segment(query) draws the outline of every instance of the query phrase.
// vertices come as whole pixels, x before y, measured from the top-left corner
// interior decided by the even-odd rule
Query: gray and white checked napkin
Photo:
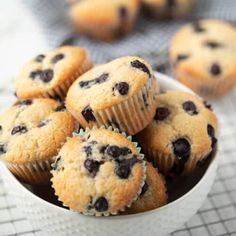
[[[154,52],[156,53],[166,51],[171,37],[178,27],[190,20],[194,20],[204,18],[221,18],[236,23],[236,0],[196,0],[197,4],[197,7],[194,11],[192,16],[187,20],[177,20],[165,22],[159,22],[147,20],[145,17],[140,17],[133,31],[126,37],[122,40],[117,41],[113,43],[99,42],[79,35],[74,41],[75,44],[86,47],[89,51],[94,61],[98,63],[103,62],[106,60],[124,55],[146,55]],[[61,44],[61,42],[69,38],[74,35],[70,23],[68,16],[68,9],[64,0],[34,0],[28,1],[22,0],[27,8],[28,7],[38,23],[46,40],[51,47],[55,47]]]

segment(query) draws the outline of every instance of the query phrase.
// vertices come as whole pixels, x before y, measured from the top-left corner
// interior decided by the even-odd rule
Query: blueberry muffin
[[[19,101],[5,112],[0,115],[0,159],[4,161],[12,173],[22,181],[34,184],[45,184],[49,182],[50,170],[52,159],[57,153],[58,148],[60,148],[63,142],[65,142],[67,137],[72,135],[72,133],[75,127],[75,122],[73,118],[65,109],[65,107],[55,100],[44,98],[46,99],[23,100]]]
[[[146,175],[147,175],[145,183],[143,187],[140,195],[136,201],[132,204],[130,208],[126,208],[128,209],[123,213],[128,214],[133,214],[143,212],[157,208],[161,207],[167,203],[167,195],[166,191],[165,181],[162,175],[158,173],[157,169],[154,168],[151,163],[147,163]]]
[[[213,99],[222,97],[232,89],[236,83],[236,28],[233,26],[225,22],[217,20],[203,20],[186,25],[182,28],[174,35],[170,48],[170,58],[175,76],[178,80],[186,85],[202,96],[208,99]]]
[[[195,0],[141,0],[143,6],[144,12],[147,16],[156,19],[165,19],[180,18],[188,16],[191,12],[194,6],[195,2]]]
[[[140,193],[146,177],[146,167],[143,158],[136,146],[138,145],[133,143],[128,138],[117,132],[107,129],[101,128],[99,129],[95,128],[82,133],[68,140],[61,149],[53,165],[52,176],[51,180],[56,194],[63,204],[73,210],[84,214],[100,216],[114,215],[119,211],[123,211],[125,207],[129,207],[133,201],[135,201]]]
[[[81,1],[75,1],[70,7],[70,14],[72,21],[79,32],[100,40],[110,41],[121,37],[128,33],[132,28],[135,22],[139,9],[139,0],[115,0],[111,1],[103,0],[83,0]]]
[[[70,86],[76,78],[85,72],[91,67],[91,63],[85,49],[78,47],[65,46],[53,50],[45,54],[41,54],[25,64],[20,71],[15,81],[16,95],[18,97],[21,99],[38,98],[43,97],[56,98],[63,99],[65,96]]]
[[[157,96],[156,105],[157,103],[156,113],[153,122],[136,136],[143,149],[143,151],[146,155],[163,174],[172,176],[185,175],[192,173],[195,170],[203,165],[203,164],[215,149],[217,140],[217,119],[210,106],[202,101],[199,97],[191,94],[175,91],[171,91]]]
[[[122,57],[105,64],[97,66],[78,78],[69,89],[66,100],[66,105],[68,109],[83,127],[91,127],[95,125],[99,127],[103,125],[109,126],[112,125],[131,135],[137,133],[150,123],[155,113],[155,106],[154,97],[158,90],[156,79],[153,76],[150,65],[140,58],[136,57]]]

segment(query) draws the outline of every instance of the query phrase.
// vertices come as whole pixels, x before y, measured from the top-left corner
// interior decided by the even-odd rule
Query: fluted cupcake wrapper
[[[139,196],[142,191],[142,188],[145,183],[146,177],[146,162],[144,159],[144,154],[140,153],[141,149],[142,148],[138,147],[138,143],[136,142],[132,142],[132,138],[133,137],[129,136],[124,132],[120,132],[119,129],[115,128],[114,128],[111,126],[107,127],[103,126],[99,128],[95,126],[91,128],[91,129],[87,127],[84,131],[84,129],[80,129],[79,133],[73,133],[73,136],[76,137],[83,137],[87,135],[91,130],[98,129],[107,129],[117,133],[119,133],[125,137],[130,141],[131,141],[136,149],[137,151],[137,153],[141,160],[143,160],[142,164],[143,172],[144,174],[142,179],[140,182],[140,187],[135,196],[131,201],[122,208],[116,211],[107,212],[103,213],[97,212],[80,212],[81,214],[86,215],[97,216],[97,217],[101,216],[105,216],[116,215],[120,212],[124,212],[126,208],[131,206],[133,202],[137,200]],[[64,203],[63,202],[58,195],[54,192],[59,201],[63,203],[61,204],[65,207],[70,208],[69,206]],[[57,156],[53,158],[55,159],[54,160],[58,157]],[[54,190],[53,182],[52,185],[52,186]],[[71,209],[69,210],[73,211],[75,210]]]
[[[196,4],[196,0],[192,0],[191,5],[189,5],[188,9],[184,9],[184,11],[180,12],[176,11],[176,8],[174,11],[170,8],[166,7],[165,5],[161,6],[158,4],[156,5],[152,3],[142,3],[142,6],[144,14],[148,17],[156,20],[171,19],[180,18],[188,16],[192,11],[194,7]]]
[[[51,175],[50,172],[52,160],[52,159],[48,160],[35,161],[31,163],[21,164],[6,162],[6,165],[11,172],[18,178],[22,181],[26,183],[34,184],[38,185],[49,184]]]
[[[80,65],[76,73],[70,78],[69,78],[62,83],[57,85],[56,87],[50,89],[50,91],[43,92],[33,97],[38,98],[58,98],[62,100],[64,99],[67,93],[69,88],[72,84],[77,78],[88,70],[92,67],[92,65],[88,58],[84,61],[84,63]]]
[[[146,16],[155,20],[165,19],[166,18],[170,17],[165,10],[166,9],[160,9],[160,7],[145,3],[142,3],[142,5],[143,11]]]
[[[124,22],[120,22],[116,25],[109,25],[93,24],[92,26],[91,22],[89,25],[84,23],[85,22],[80,22],[75,19],[74,20],[71,16],[73,22],[74,28],[77,32],[88,35],[88,36],[96,38],[100,40],[109,41],[107,42],[120,38],[126,34],[132,29],[136,19],[137,13],[132,15],[130,15]]]
[[[34,160],[34,161],[23,164],[12,163],[10,162],[6,162],[6,165],[11,172],[18,178],[22,181],[29,184],[42,185],[49,184],[50,182],[51,175],[50,170],[51,172],[51,166],[54,160],[54,156],[51,157],[44,160]],[[62,147],[62,146],[69,137],[67,137],[65,141],[61,143],[60,147]],[[60,148],[57,148],[57,154],[60,150]],[[78,123],[78,127],[79,129],[79,125]]]
[[[75,25],[75,29],[79,32],[83,34],[85,34],[98,39],[100,40],[109,41],[107,42],[120,38],[126,34],[132,29],[134,22],[135,21],[132,21],[128,22],[124,27],[124,25],[119,28],[115,29],[110,27],[108,28],[101,28],[96,26],[92,29],[89,30],[94,32],[93,33],[89,33],[87,29],[82,29],[82,28]]]
[[[231,91],[236,84],[236,75],[233,77],[228,79],[222,80],[217,80],[217,78],[209,82],[210,81],[199,80],[199,79],[176,71],[176,79],[187,86],[191,88],[192,90],[200,95],[206,99],[212,100],[221,98],[222,97]]]
[[[146,148],[143,148],[146,157],[149,161],[153,163],[154,167],[158,168],[158,170],[162,173],[166,175],[170,174],[170,171],[171,169],[174,165],[176,158],[177,157],[173,155],[175,154],[165,155],[163,154],[159,151],[157,151],[153,149],[145,147]],[[195,171],[197,167],[197,163],[202,160],[203,160],[207,157],[210,152],[206,152],[198,155],[191,155],[187,161],[184,166],[184,169],[181,175],[187,175]]]
[[[144,86],[138,93],[123,101],[118,104],[114,105],[111,107],[102,110],[96,111],[95,110],[93,114],[96,120],[96,121],[88,123],[84,118],[81,113],[77,113],[72,111],[73,115],[78,119],[80,123],[84,128],[89,127],[90,128],[94,126],[100,127],[104,125],[107,127],[111,126],[117,128],[121,131],[127,132],[128,134],[133,135],[137,133],[143,129],[150,123],[154,116],[156,107],[155,102],[155,96],[159,89],[155,78],[153,78],[148,80]]]

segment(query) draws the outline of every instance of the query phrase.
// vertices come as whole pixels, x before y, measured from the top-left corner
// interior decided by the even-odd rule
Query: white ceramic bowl
[[[8,170],[0,161],[1,171],[5,185],[9,192],[13,197],[16,204],[22,211],[36,229],[41,229],[51,235],[67,235],[94,236],[102,235],[116,236],[120,235],[139,236],[147,235],[148,236],[159,235],[165,235],[170,233],[177,229],[187,221],[199,209],[207,195],[213,183],[217,168],[218,158],[214,157],[207,169],[207,170],[198,183],[189,191],[181,197],[174,201],[158,209],[139,214],[123,216],[103,217],[98,217],[84,216],[52,204],[40,198],[24,187]],[[177,90],[191,92],[190,90],[176,81],[162,74],[156,73],[161,90]]]

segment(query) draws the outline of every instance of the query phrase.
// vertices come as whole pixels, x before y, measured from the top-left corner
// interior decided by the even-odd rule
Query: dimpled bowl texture
[[[160,208],[146,212],[137,214],[124,216],[98,217],[85,216],[80,214],[58,206],[44,200],[37,196],[22,185],[8,170],[3,163],[0,162],[0,170],[7,190],[16,204],[36,229],[42,229],[46,235],[65,235],[96,236],[100,235],[105,236],[116,236],[120,235],[135,236],[151,236],[155,235],[159,236],[169,234],[183,225],[199,209],[207,195],[213,183],[217,167],[218,159],[215,155],[204,174],[194,187],[179,198]],[[159,83],[161,90],[176,90],[190,92],[190,90],[176,81],[160,73],[154,73]]]

